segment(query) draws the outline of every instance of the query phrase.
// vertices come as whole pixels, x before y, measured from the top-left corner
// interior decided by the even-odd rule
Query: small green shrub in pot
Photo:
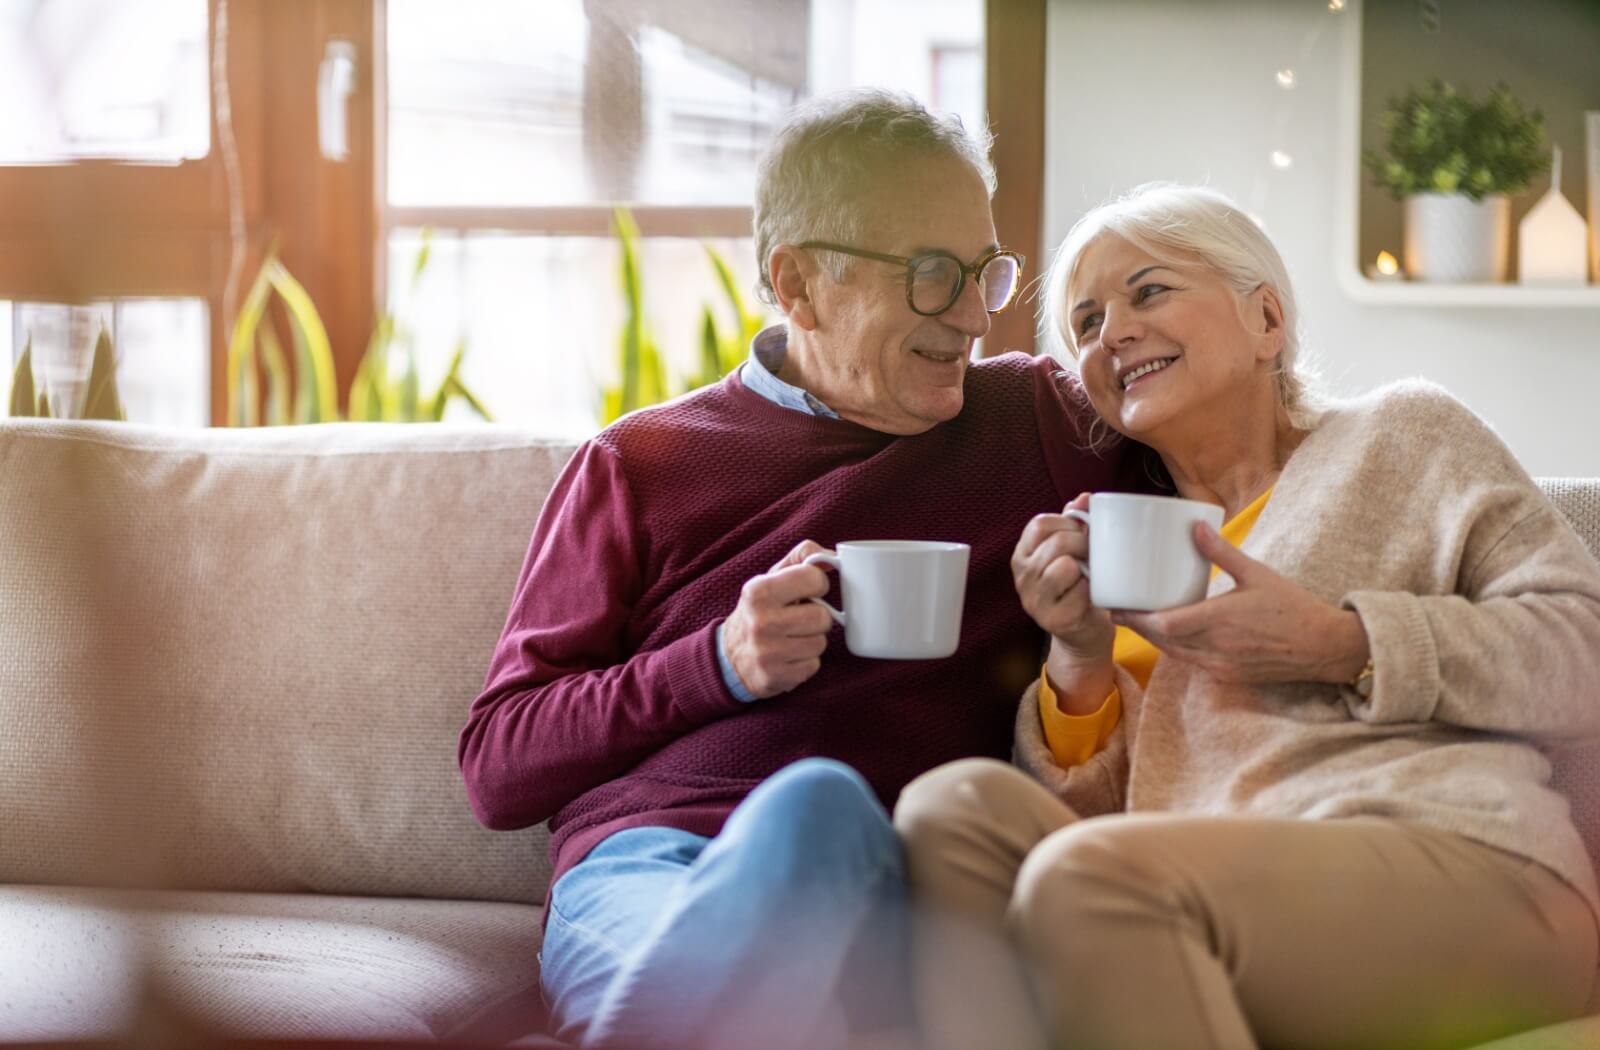
[[[1387,138],[1382,151],[1367,150],[1363,159],[1377,182],[1399,200],[1420,193],[1460,193],[1476,201],[1493,194],[1515,194],[1525,191],[1550,164],[1541,112],[1525,110],[1505,84],[1497,84],[1481,102],[1456,91],[1452,85],[1435,77],[1398,98],[1391,98],[1380,122]]]
[[[1380,120],[1385,138],[1382,150],[1365,150],[1362,159],[1375,181],[1406,205],[1405,261],[1408,274],[1424,280],[1493,282],[1504,280],[1509,244],[1509,196],[1523,192],[1549,165],[1542,113],[1525,109],[1504,84],[1498,84],[1479,102],[1436,77],[1397,98],[1391,98]]]

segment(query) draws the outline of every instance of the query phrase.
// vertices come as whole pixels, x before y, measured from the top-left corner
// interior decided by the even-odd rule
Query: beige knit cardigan
[[[1432,384],[1409,380],[1326,410],[1289,460],[1242,550],[1322,598],[1358,612],[1370,640],[1376,675],[1369,701],[1340,686],[1314,682],[1256,686],[1222,684],[1193,665],[1163,657],[1145,687],[1118,668],[1124,716],[1105,748],[1085,764],[1065,770],[1056,765],[1042,736],[1035,683],[1020,704],[1016,759],[1082,816],[1131,811],[1316,819],[1374,815],[1451,831],[1542,863],[1573,884],[1600,913],[1596,879],[1563,797],[1549,787],[1551,768],[1540,745],[1600,735],[1600,565],[1495,434],[1469,410]],[[1234,583],[1218,573],[1208,593],[1224,594]]]

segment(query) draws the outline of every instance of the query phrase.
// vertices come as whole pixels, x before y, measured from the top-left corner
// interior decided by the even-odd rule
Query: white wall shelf
[[[1361,162],[1361,128],[1363,29],[1365,0],[1351,0],[1344,16],[1338,159],[1342,172],[1334,215],[1336,220],[1334,273],[1342,290],[1353,300],[1367,305],[1408,307],[1545,308],[1600,308],[1600,284],[1562,287],[1525,286],[1514,282],[1494,284],[1447,284],[1416,281],[1374,280],[1367,277],[1358,259],[1360,254],[1361,196],[1363,192],[1380,192],[1366,185]]]
[[[1494,284],[1450,284],[1413,281],[1380,281],[1367,278],[1350,265],[1339,268],[1339,278],[1344,291],[1354,300],[1370,305],[1418,307],[1553,308],[1600,308],[1600,286],[1564,287],[1539,287],[1508,283]]]

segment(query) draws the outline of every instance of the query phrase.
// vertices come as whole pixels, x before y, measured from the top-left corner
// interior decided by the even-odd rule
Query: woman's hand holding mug
[[[1089,557],[1088,531],[1082,522],[1065,513],[1036,515],[1025,528],[1011,558],[1014,583],[1026,612],[1053,637],[1046,669],[1063,710],[1070,714],[1090,713],[1102,704],[1113,683],[1112,646],[1115,631],[1108,612],[1092,605],[1089,579],[1084,567]],[[1089,493],[1080,494],[1066,508],[1082,512],[1088,507]]]
[[[1371,655],[1366,632],[1358,614],[1317,598],[1303,587],[1233,547],[1213,529],[1197,526],[1193,532],[1197,549],[1232,578],[1236,586],[1227,593],[1191,604],[1154,612],[1117,612],[1116,622],[1137,632],[1168,656],[1194,664],[1221,682],[1266,684],[1303,681],[1337,683],[1349,682]]]
[[[1025,607],[1054,637],[1047,668],[1052,684],[1073,695],[1060,701],[1069,714],[1095,711],[1110,687],[1111,673],[1099,674],[1101,651],[1108,667],[1114,634],[1101,639],[1100,624],[1127,626],[1171,658],[1195,665],[1221,681],[1258,684],[1297,681],[1347,682],[1361,669],[1370,652],[1358,615],[1315,597],[1299,585],[1244,554],[1218,534],[1223,509],[1213,504],[1171,497],[1101,494],[1090,500],[1080,494],[1062,515],[1040,515],[1028,526],[1013,558],[1013,572]],[[1218,596],[1205,598],[1213,564],[1231,577],[1235,587]]]

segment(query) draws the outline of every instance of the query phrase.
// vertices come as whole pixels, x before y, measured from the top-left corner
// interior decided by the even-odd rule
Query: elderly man
[[[1090,452],[1080,388],[1049,361],[1014,355],[969,364],[971,348],[1018,292],[1021,260],[996,245],[987,154],[953,118],[931,115],[909,97],[853,91],[800,107],[762,160],[754,215],[763,294],[786,321],[757,335],[749,359],[721,384],[622,419],[579,449],[552,492],[536,527],[499,646],[460,740],[459,758],[475,813],[488,827],[510,829],[550,820],[555,877],[548,905],[542,981],[558,1034],[587,1046],[739,1048],[837,1045],[862,1011],[837,1005],[841,987],[871,1005],[897,1002],[901,851],[885,811],[914,776],[958,756],[1008,756],[1017,697],[1037,668],[1042,639],[1013,592],[1008,557],[1026,522],[1084,490],[1145,488],[1143,451],[1128,445]],[[840,541],[875,538],[958,540],[972,546],[960,649],[946,660],[876,661],[849,654],[818,604],[830,580],[803,557]]]

